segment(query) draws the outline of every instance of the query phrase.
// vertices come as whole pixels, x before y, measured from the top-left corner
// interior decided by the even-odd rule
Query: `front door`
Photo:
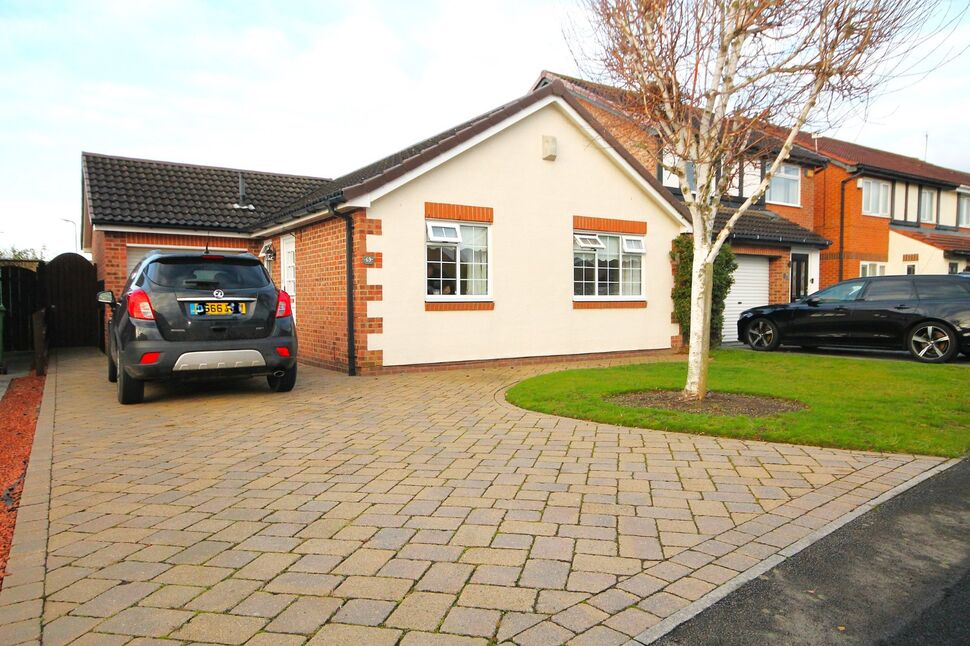
[[[297,313],[296,274],[295,237],[292,235],[283,235],[281,241],[281,260],[280,265],[281,277],[281,287],[290,296],[291,302],[291,306],[294,320],[296,319]]]
[[[808,294],[809,273],[809,258],[808,254],[798,253],[792,253],[790,261],[790,277],[791,293],[790,298],[791,302],[797,301],[804,297]]]

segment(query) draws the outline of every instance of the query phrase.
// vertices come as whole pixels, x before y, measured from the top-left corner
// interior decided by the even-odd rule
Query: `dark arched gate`
[[[45,265],[42,270],[42,277],[48,310],[48,337],[50,347],[99,346],[99,306],[96,299],[98,284],[95,265],[76,253],[65,253],[58,256]]]

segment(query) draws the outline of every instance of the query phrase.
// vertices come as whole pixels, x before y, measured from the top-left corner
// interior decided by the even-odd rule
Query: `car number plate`
[[[221,316],[246,313],[246,304],[239,302],[199,302],[199,303],[189,303],[190,314],[197,316]]]

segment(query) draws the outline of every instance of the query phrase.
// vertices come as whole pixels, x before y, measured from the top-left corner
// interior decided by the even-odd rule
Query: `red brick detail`
[[[496,367],[531,365],[540,365],[556,363],[602,360],[646,358],[671,356],[676,353],[670,349],[655,349],[567,355],[556,355],[499,359],[476,360],[422,364],[414,364],[399,366],[388,366],[376,369],[362,370],[362,374],[388,374],[426,372],[451,369]]]
[[[573,216],[573,226],[574,230],[603,232],[612,233],[623,233],[637,235],[645,235],[647,232],[647,223],[643,221],[639,221],[616,219],[582,216]]]
[[[329,218],[294,231],[296,242],[297,324],[300,346],[300,360],[309,364],[339,370],[346,370],[348,366],[347,344],[346,243],[346,224],[342,218]],[[367,317],[367,302],[382,300],[382,286],[367,284],[367,269],[381,267],[381,254],[368,254],[376,257],[374,265],[363,265],[363,256],[367,255],[366,236],[381,234],[380,220],[367,219],[365,209],[354,212],[354,321],[356,362],[359,370],[370,370],[382,366],[382,352],[367,350],[367,335],[382,332],[382,318]],[[274,238],[274,246],[279,253],[279,240]]]
[[[790,252],[789,248],[762,247],[742,245],[731,245],[732,250],[735,254],[746,255],[758,255],[768,257],[769,267],[769,299],[771,303],[786,303],[790,301]]]
[[[425,202],[425,219],[442,219],[473,222],[493,223],[493,209],[489,207],[474,206],[438,203]]]
[[[685,347],[683,343],[683,340],[680,334],[671,336],[671,349],[675,351],[680,350]]]
[[[573,309],[581,310],[592,309],[641,309],[647,307],[647,301],[637,300],[639,301],[573,301]]]
[[[479,302],[468,301],[464,302],[425,302],[425,311],[489,311],[494,310],[494,302]]]
[[[919,254],[904,254],[902,257],[903,262],[914,262],[919,260]]]
[[[844,188],[844,251],[842,280],[859,277],[859,261],[887,262],[888,258],[889,232],[890,218],[863,216],[861,209],[862,192],[854,178],[846,182]],[[842,181],[849,178],[849,172],[833,163],[815,174],[815,232],[832,241],[832,245],[820,254],[820,289],[839,282],[840,205]]]

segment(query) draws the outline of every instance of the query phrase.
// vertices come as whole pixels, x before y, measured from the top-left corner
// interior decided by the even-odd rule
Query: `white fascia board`
[[[214,232],[210,230],[184,229],[175,229],[152,227],[101,225],[96,224],[92,226],[94,231],[137,233],[149,233],[182,236],[222,237],[227,238],[250,239],[252,235],[243,233],[223,232]]]
[[[961,185],[957,187],[956,192],[962,194],[970,194],[970,185]]]
[[[287,222],[256,231],[250,237],[259,238],[271,237],[325,218],[333,215],[330,210],[325,208],[291,220]]]

